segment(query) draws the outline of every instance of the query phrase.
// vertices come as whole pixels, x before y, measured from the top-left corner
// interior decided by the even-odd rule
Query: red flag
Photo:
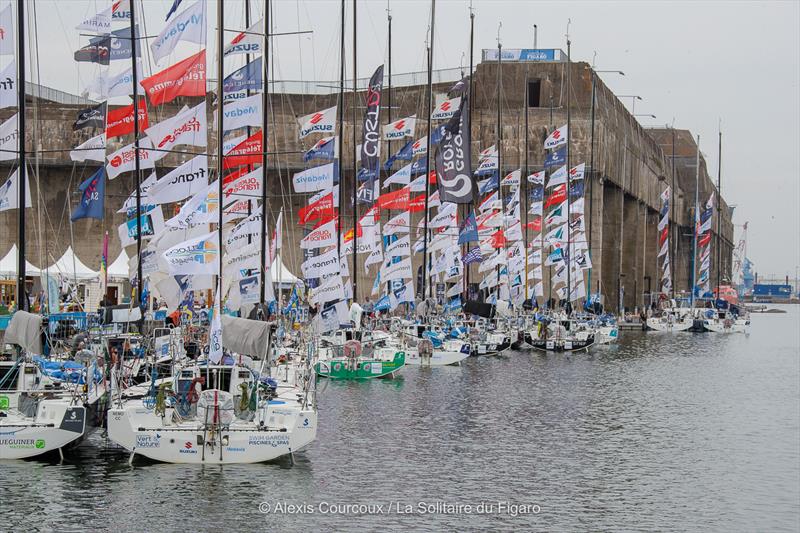
[[[420,212],[425,210],[425,194],[422,194],[410,199],[409,204],[408,211],[413,212]]]
[[[659,243],[661,245],[663,245],[666,240],[668,236],[669,227],[667,226],[666,226],[661,233]]]
[[[401,210],[407,210],[409,202],[410,190],[407,185],[399,190],[382,194],[378,198],[376,204],[380,209]]]
[[[335,212],[333,202],[333,192],[331,192],[322,197],[318,200],[298,210],[299,224],[303,224],[323,218],[332,216]]]
[[[141,84],[148,96],[152,105],[159,105],[170,102],[179,96],[206,96],[206,49],[200,52],[183,60],[178,63],[142,80]]]
[[[700,247],[705,246],[709,244],[711,240],[711,233],[709,232],[702,236],[698,241],[698,246]]]
[[[245,165],[256,164],[262,162],[262,138],[263,140],[262,131],[264,130],[260,130],[243,141],[232,149],[224,158],[223,169],[233,168]]]
[[[223,177],[223,186],[227,186],[229,184],[233,182],[240,177],[248,173],[253,170],[246,167],[243,167]]]
[[[506,240],[504,233],[502,229],[499,229],[496,233],[492,234],[489,241],[492,247],[496,249],[502,248],[505,246]]]
[[[107,139],[123,136],[134,132],[134,125],[133,121],[134,109],[134,104],[108,111],[107,118],[106,135]],[[149,127],[147,111],[144,98],[140,98],[138,106],[139,120],[139,132]]]
[[[335,208],[333,214],[328,215],[324,216],[320,219],[314,224],[313,229],[316,229],[321,226],[328,223],[332,220],[337,220],[337,227],[338,225],[338,214]]]
[[[527,226],[530,229],[534,231],[541,231],[542,223],[542,217],[538,217],[528,223]]]
[[[560,204],[562,202],[566,200],[566,182],[556,187],[547,199],[544,204],[544,208],[554,205]]]
[[[428,180],[430,184],[435,185],[437,182],[437,177],[436,170],[434,169],[429,172],[429,180]]]

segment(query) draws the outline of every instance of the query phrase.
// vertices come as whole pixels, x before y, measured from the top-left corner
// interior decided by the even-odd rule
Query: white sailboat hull
[[[749,329],[749,320],[743,319],[737,319],[735,320],[704,320],[703,325],[707,331],[715,333],[748,333]]]
[[[417,349],[406,349],[406,364],[414,366],[441,366],[456,365],[471,355],[469,352],[465,353],[458,351],[438,350],[434,350],[431,356],[427,357],[420,357]]]
[[[278,426],[257,429],[252,422],[241,423],[237,421],[222,429],[211,432],[196,424],[192,427],[164,424],[162,418],[140,405],[120,408],[108,411],[108,430],[109,438],[134,454],[144,456],[152,460],[169,463],[196,464],[229,464],[266,462],[301,450],[309,445],[316,438],[317,412],[312,410],[300,410],[296,408],[274,409],[272,413],[282,421]]]
[[[693,320],[690,318],[687,320],[675,321],[665,320],[662,318],[651,317],[647,319],[647,326],[654,331],[671,332],[685,331],[691,328],[693,324]]]
[[[59,400],[44,400],[39,403],[35,418],[19,416],[10,411],[7,416],[0,418],[0,459],[23,459],[39,456],[59,449],[81,439],[85,435],[86,419],[86,409],[82,406],[71,406],[68,402]]]

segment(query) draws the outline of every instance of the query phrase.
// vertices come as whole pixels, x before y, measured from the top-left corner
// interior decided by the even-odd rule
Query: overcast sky
[[[748,254],[760,275],[794,276],[800,261],[800,60],[800,2],[789,0],[782,2],[665,1],[661,2],[539,2],[528,0],[475,0],[475,63],[479,61],[481,48],[495,48],[499,24],[504,48],[533,48],[533,24],[538,25],[538,48],[563,48],[569,19],[573,59],[591,62],[596,52],[596,69],[622,69],[627,76],[604,75],[604,80],[616,94],[639,94],[644,99],[636,104],[636,112],[656,115],[658,119],[642,119],[645,126],[671,123],[699,134],[710,172],[717,175],[717,127],[721,118],[723,135],[722,194],[736,208],[734,220],[738,226],[749,220]],[[275,37],[280,79],[338,79],[339,0],[273,0],[275,32],[314,30],[312,35]],[[109,5],[107,0],[36,0],[41,83],[78,94],[94,74],[91,66],[74,64],[71,53],[89,40],[73,28],[85,18]],[[426,0],[394,0],[389,2],[393,18],[393,72],[425,70],[425,43],[431,3]],[[470,0],[438,0],[436,7],[435,68],[457,67],[468,62]],[[386,0],[358,0],[358,76],[365,77],[387,58]],[[147,35],[156,35],[164,26],[164,17],[173,0],[144,0]],[[226,27],[243,27],[243,0],[226,0]],[[264,1],[252,1],[254,17],[261,17]],[[347,57],[350,62],[351,30],[348,21]],[[216,19],[215,8],[208,10],[211,21]],[[348,0],[347,11],[351,20],[352,0]],[[183,0],[183,9],[194,1]],[[175,59],[187,56],[178,50]]]

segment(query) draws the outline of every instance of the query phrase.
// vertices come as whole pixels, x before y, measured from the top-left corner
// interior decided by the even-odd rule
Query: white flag
[[[158,206],[147,211],[143,211],[139,218],[141,218],[142,240],[149,240],[161,232],[164,228],[164,221],[162,207]],[[135,212],[133,218],[124,222],[118,226],[118,233],[122,247],[125,247],[135,244],[137,240],[138,228]]]
[[[557,129],[550,134],[545,141],[544,146],[545,149],[550,149],[555,148],[563,144],[566,144],[568,136],[568,129],[566,124],[561,127]]]
[[[566,165],[559,167],[555,172],[554,171],[551,175],[547,183],[547,188],[566,183],[567,175]]]
[[[312,133],[318,133],[333,134],[335,127],[337,106],[333,107],[314,113],[301,117],[297,120],[300,125],[299,139],[302,139]]]
[[[0,161],[4,161],[17,159],[19,147],[18,114],[16,113],[0,125]]]
[[[244,32],[238,34],[224,49],[224,57],[239,54],[255,54],[260,53],[263,40],[263,18],[254,23]]]
[[[343,281],[341,276],[333,276],[320,286],[313,290],[309,300],[310,304],[322,304],[328,302],[345,299]]]
[[[16,62],[12,60],[9,64],[0,74],[0,109],[17,106],[17,81]]]
[[[381,188],[387,188],[390,184],[408,185],[410,181],[412,164],[408,164],[387,178],[383,183]]]
[[[444,206],[440,207],[438,214],[429,222],[428,227],[431,228],[452,227],[455,225],[456,211],[456,204],[450,203],[446,203]]]
[[[111,34],[111,27],[112,11],[113,5],[109,5],[109,7],[104,10],[85,20],[76,27],[77,30],[85,30],[99,34]],[[8,10],[10,11],[10,4]]]
[[[163,254],[164,259],[171,275],[186,274],[219,274],[219,251],[217,242],[219,237],[218,232],[212,232],[178,244],[166,250]]]
[[[520,184],[521,176],[521,169],[517,169],[505,176],[501,182],[501,185],[508,186],[512,185],[517,186]]]
[[[16,28],[13,16],[11,1],[0,12],[0,56],[15,54],[15,36]]]
[[[406,257],[411,255],[410,250],[410,235],[406,235],[403,237],[399,238],[387,246],[386,251],[386,257]]]
[[[580,180],[584,180],[585,169],[586,163],[582,163],[570,169],[570,181]]]
[[[223,106],[223,120],[224,130],[228,131],[248,126],[261,127],[263,122],[262,113],[262,94],[255,94],[242,99],[235,100]]]
[[[312,249],[323,248],[335,245],[337,242],[336,220],[335,219],[315,229],[300,241],[300,249]]]
[[[424,174],[415,179],[410,183],[408,187],[411,192],[421,192],[425,191],[426,187],[426,180],[427,176],[423,173]]]
[[[217,364],[222,360],[223,354],[223,340],[221,314],[222,311],[220,303],[220,291],[218,287],[216,292],[210,331],[209,336],[209,346],[208,355],[209,361],[213,364]]]
[[[149,200],[147,195],[149,190],[157,181],[157,176],[155,171],[153,170],[149,176],[143,181],[139,185],[141,200],[141,204],[143,207],[148,204]],[[131,210],[135,210],[136,206],[136,191],[134,190],[129,196],[117,212],[118,213],[126,213]]]
[[[334,162],[311,168],[293,175],[293,185],[295,193],[307,193],[325,190],[332,189],[334,176]]]
[[[401,119],[388,124],[383,127],[383,140],[397,140],[406,137],[413,137],[414,135],[416,120],[416,115],[412,115],[412,116]]]
[[[4,184],[0,188],[0,212],[18,208],[18,191],[19,169],[17,168]],[[25,177],[25,191],[26,195],[25,202],[25,207],[28,208],[32,207],[29,182],[28,177],[26,172]]]
[[[412,274],[411,261],[409,257],[398,262],[389,265],[383,264],[380,271],[381,281],[386,282],[397,279],[412,279]]]
[[[116,178],[121,173],[135,169],[135,153],[134,142],[119,149],[107,157],[109,163],[105,166],[109,180]],[[138,157],[141,169],[151,169],[155,167],[155,159],[152,152],[148,149],[152,147],[149,138],[144,138],[139,143],[140,148],[138,152]]]
[[[410,229],[410,211],[404,211],[389,220],[383,227],[383,235],[387,236],[399,233],[409,233]]]
[[[168,24],[150,45],[154,60],[158,64],[162,58],[170,54],[181,40],[202,45],[206,44],[206,0],[200,0],[177,15],[173,16]]]
[[[262,194],[262,179],[263,169],[259,167],[248,173],[224,185],[223,192],[223,201],[225,205],[236,199],[260,198]]]
[[[427,135],[415,141],[412,145],[412,156],[416,156],[427,152]]]
[[[218,222],[219,198],[217,180],[194,195],[190,200],[183,204],[178,214],[166,222],[167,226],[176,227],[186,227],[198,224],[213,222]]]
[[[452,99],[446,100],[437,105],[431,116],[431,120],[438,120],[451,118],[456,112],[459,109],[461,101],[461,97],[457,97]]]
[[[159,150],[170,150],[179,145],[189,145],[207,148],[207,128],[206,103],[204,101],[194,107],[185,109],[173,117],[152,126],[145,130],[147,137],[151,140],[153,147]],[[156,160],[165,157],[169,152],[159,151],[154,153]]]
[[[335,272],[339,272],[339,258],[336,248],[332,248],[331,250],[320,255],[310,258],[301,264],[301,270],[303,277],[307,279],[318,278]]]
[[[184,163],[167,174],[157,181],[148,192],[149,202],[153,204],[161,204],[180,201],[191,196],[207,188],[208,184],[208,166],[207,157],[204,153]]]

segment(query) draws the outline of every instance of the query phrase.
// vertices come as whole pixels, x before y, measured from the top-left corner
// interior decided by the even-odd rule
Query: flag
[[[17,168],[8,179],[0,188],[0,212],[18,208],[18,192],[19,168]],[[32,207],[30,192],[30,188],[27,173],[24,173],[26,182],[25,185],[26,194],[25,205],[26,208]]]
[[[0,109],[17,106],[17,99],[18,93],[16,89],[16,79],[17,74],[16,67],[16,63],[13,59],[0,73]]]
[[[86,62],[95,63],[106,66],[109,65],[110,57],[111,38],[109,34],[100,38],[94,40],[87,45],[81,48],[74,53],[74,60],[77,62]]]
[[[362,141],[360,153],[361,166],[371,172],[376,173],[379,167],[380,145],[380,134],[379,130],[381,97],[383,80],[383,72],[384,66],[380,65],[373,74],[369,82],[366,97],[366,108],[362,125]]]
[[[403,118],[386,125],[383,128],[383,140],[397,140],[406,137],[413,137],[414,135],[416,122],[416,114],[409,117]]]
[[[465,244],[469,242],[476,242],[479,240],[476,220],[474,211],[470,210],[470,211],[459,229],[458,244]]]
[[[556,187],[548,197],[544,204],[544,208],[547,208],[553,205],[557,205],[566,200],[566,184],[563,184]]]
[[[555,130],[549,135],[545,141],[544,146],[545,149],[552,149],[562,145],[562,144],[566,144],[568,136],[568,130],[567,125],[565,125]]]
[[[306,193],[332,189],[334,180],[334,162],[311,168],[293,175],[293,187],[295,193]]]
[[[121,173],[135,169],[135,143],[131,143],[108,155],[108,163],[106,166],[107,175],[108,179],[114,179]],[[140,166],[140,169],[155,168],[155,158],[150,150],[151,144],[148,138],[144,138],[139,143],[138,157]]]
[[[328,133],[332,134],[334,131],[337,112],[337,107],[333,106],[324,110],[301,117],[297,120],[300,126],[299,137],[301,140],[312,133]]]
[[[18,156],[20,134],[18,120],[18,113],[16,113],[0,125],[0,161],[15,160]]]
[[[123,136],[134,132],[134,125],[133,121],[134,111],[134,104],[115,109],[109,110],[107,115],[106,132],[106,139],[110,139]],[[140,132],[149,127],[147,110],[144,98],[140,98],[138,105],[138,124]]]
[[[401,210],[405,210],[408,208],[410,191],[408,187],[403,187],[402,189],[382,194],[377,199],[377,205],[380,209]]]
[[[206,0],[200,0],[177,15],[150,44],[154,60],[158,64],[161,59],[171,54],[179,42],[184,41],[204,45],[206,41]]]
[[[148,203],[161,204],[181,201],[196,194],[208,187],[208,163],[206,154],[201,154],[182,164],[168,173],[152,185],[147,192]]]
[[[336,137],[333,136],[319,139],[312,148],[305,152],[303,158],[304,162],[308,162],[315,159],[331,160],[335,159]],[[261,95],[253,95],[256,97],[261,98]]]
[[[302,249],[313,249],[324,248],[336,245],[338,233],[336,228],[337,220],[334,219],[313,230],[300,241],[299,247]]]
[[[170,16],[174,13],[175,13],[182,1],[183,0],[173,0],[173,3],[171,7],[166,16],[165,21],[168,21]]]
[[[384,224],[383,231],[384,236],[389,236],[398,233],[408,233],[410,230],[410,211],[404,211],[394,217]]]
[[[441,201],[460,204],[473,202],[472,187],[471,152],[471,135],[470,118],[467,95],[459,101],[460,105],[446,125],[443,139],[436,152],[435,161],[435,166],[439,181],[438,185]]]
[[[15,55],[15,48],[16,40],[15,38],[16,26],[12,11],[12,3],[8,1],[0,13],[0,56],[11,55],[11,56]]]
[[[384,170],[388,172],[391,168],[394,162],[398,160],[404,161],[408,161],[412,160],[413,156],[413,147],[414,141],[408,141],[398,152],[388,158],[384,165]]]
[[[226,204],[235,199],[241,198],[243,199],[255,197],[260,197],[262,194],[262,172],[261,168],[257,168],[247,173],[240,175],[236,179],[223,184],[223,199]]]
[[[333,192],[331,192],[312,203],[298,210],[299,224],[306,224],[310,222],[323,219],[334,216],[336,212],[336,208],[334,204]]]
[[[480,262],[483,260],[480,248],[476,247],[468,251],[461,259],[461,260],[464,265],[468,265],[474,263]]]
[[[417,174],[426,172],[427,162],[427,156],[412,163],[410,171],[413,176]]]
[[[431,115],[431,120],[435,120],[450,119],[455,115],[461,104],[461,97],[456,97],[442,102],[438,105],[436,107]]]
[[[145,132],[155,149],[162,150],[153,154],[157,160],[167,155],[166,151],[180,145],[187,145],[207,148],[207,129],[206,103],[203,101],[193,108],[185,108],[176,115],[150,127]]]
[[[566,165],[559,167],[555,172],[554,171],[551,175],[547,183],[546,188],[549,188],[566,183],[567,179],[567,170]]]
[[[382,188],[386,188],[392,184],[409,185],[411,173],[411,164],[408,164],[383,181]]]
[[[94,174],[79,185],[79,190],[81,193],[81,198],[78,205],[72,214],[70,220],[73,222],[79,219],[86,218],[92,218],[100,220],[104,218],[105,177],[105,171],[104,167],[100,167]]]
[[[145,90],[152,105],[159,105],[170,102],[180,96],[206,96],[206,50],[205,49],[141,81],[141,85]]]
[[[478,191],[479,195],[483,195],[493,191],[497,190],[498,186],[498,177],[496,173],[490,177],[484,180],[478,182]]]
[[[260,53],[263,39],[263,18],[254,23],[245,31],[238,34],[224,49],[224,57],[237,54],[251,54]]]
[[[105,128],[107,108],[106,101],[80,111],[72,127],[73,131],[77,131],[84,128]]]
[[[224,93],[233,93],[248,90],[260,90],[263,82],[262,77],[262,58],[259,57],[233,72],[223,80],[223,89]]]
[[[545,158],[544,165],[545,168],[549,168],[555,166],[564,165],[566,161],[566,147],[564,147],[559,149],[548,152]]]
[[[229,169],[247,165],[258,164],[262,162],[263,152],[262,142],[263,136],[263,130],[259,130],[225,154],[224,158],[223,169]]]
[[[113,4],[102,11],[85,20],[76,26],[76,30],[84,30],[100,34],[106,34],[111,32],[111,24]]]
[[[230,131],[248,126],[261,127],[263,122],[262,115],[262,94],[255,94],[242,99],[235,100],[223,106],[223,125],[224,131]]]
[[[105,161],[105,156],[106,142],[105,133],[103,133],[89,139],[75,148],[74,150],[70,151],[70,157],[72,161],[82,162],[88,160],[103,162]]]
[[[223,357],[223,337],[221,315],[222,310],[220,302],[220,288],[217,288],[215,298],[210,330],[208,340],[209,344],[208,351],[208,360],[213,364],[219,364]],[[219,417],[215,411],[214,418]]]
[[[219,252],[217,244],[218,238],[218,232],[212,232],[185,241],[169,248],[162,254],[171,275],[188,274],[219,274]]]

